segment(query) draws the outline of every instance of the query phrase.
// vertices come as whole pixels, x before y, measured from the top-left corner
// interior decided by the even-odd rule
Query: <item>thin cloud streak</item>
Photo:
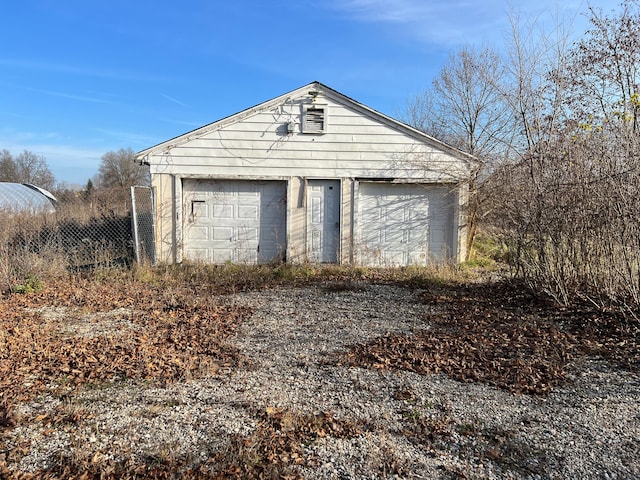
[[[412,0],[349,0],[337,3],[336,7],[352,13],[359,20],[373,22],[400,23],[421,23],[427,21],[432,21],[439,16],[448,16],[448,14],[456,12],[459,14],[461,10],[470,6],[470,2],[452,2],[445,4]]]
[[[488,37],[496,37],[506,25],[506,10],[503,18],[487,17],[487,12],[499,10],[502,2],[495,0],[486,0],[482,3],[460,0],[443,3],[420,0],[347,0],[333,2],[333,9],[345,13],[360,22],[385,24],[399,37],[408,37],[423,43],[450,46],[476,41],[486,41]]]
[[[84,102],[100,104],[111,104],[111,101],[100,98],[94,96],[80,95],[72,93],[62,92],[52,90],[36,88],[22,85],[0,83],[0,87],[7,89],[14,89],[50,96],[58,97],[73,100]]]
[[[10,58],[0,58],[0,66],[5,67],[59,73],[68,75],[131,81],[173,81],[177,78],[154,74],[147,75],[125,71],[110,70],[81,67],[65,64],[61,64],[35,60],[29,60]]]
[[[502,43],[509,29],[509,14],[518,12],[527,17],[550,21],[554,21],[556,16],[568,15],[571,21],[589,2],[585,0],[579,0],[561,4],[555,0],[541,0],[537,2],[525,4],[510,4],[500,0],[487,0],[480,2],[465,0],[457,0],[446,2],[433,2],[421,0],[337,0],[331,4],[333,10],[341,11],[360,22],[384,24],[397,36],[411,38],[420,42],[448,47],[471,43]]]
[[[84,102],[102,104],[108,104],[113,102],[102,99],[94,97],[90,97],[81,95],[71,94],[63,92],[52,91],[48,90],[22,87],[34,93],[39,93],[47,95],[52,96],[74,100]]]
[[[189,105],[174,98],[170,96],[163,93],[162,92],[161,96],[166,99],[178,105],[183,107],[190,108],[190,106]]]

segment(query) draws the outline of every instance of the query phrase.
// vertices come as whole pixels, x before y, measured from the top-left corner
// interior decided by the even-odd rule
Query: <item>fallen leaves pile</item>
[[[269,407],[255,414],[259,420],[256,430],[249,437],[235,436],[231,441],[233,447],[230,454],[218,454],[208,466],[199,468],[201,472],[219,471],[226,478],[250,479],[275,478],[300,478],[290,467],[297,465],[313,465],[316,460],[305,455],[304,446],[319,438],[330,436],[334,438],[352,438],[363,433],[367,427],[356,422],[334,419],[330,411],[313,415],[301,415],[287,409]]]
[[[252,413],[258,420],[255,431],[248,436],[234,434],[228,440],[227,448],[194,465],[187,459],[150,457],[146,463],[135,463],[131,460],[109,460],[105,462],[79,461],[69,458],[46,470],[38,473],[35,478],[58,478],[83,480],[112,478],[125,479],[145,478],[159,480],[179,478],[200,479],[254,479],[275,478],[298,479],[302,478],[291,468],[298,465],[313,465],[318,460],[305,454],[304,446],[319,438],[330,436],[334,438],[352,438],[363,433],[367,427],[356,422],[335,419],[329,411],[313,415],[301,415],[284,408],[269,407]],[[0,461],[0,477],[16,480],[25,480],[34,478],[31,474],[11,471]]]
[[[410,335],[387,335],[353,347],[346,355],[346,362],[370,368],[406,370],[421,374],[442,373],[464,382],[483,382],[512,392],[531,394],[546,394],[566,378],[570,361],[583,354],[596,354],[618,362],[622,367],[637,371],[640,364],[640,323],[637,316],[622,315],[618,312],[603,312],[584,305],[562,308],[536,296],[522,286],[512,283],[480,283],[463,286],[443,286],[424,295],[424,302],[437,306],[434,314],[425,319],[425,329]]]
[[[71,282],[61,282],[33,295],[14,295],[0,302],[0,422],[13,402],[27,400],[42,392],[66,393],[86,383],[97,384],[123,379],[146,380],[163,383],[215,374],[220,367],[234,365],[238,360],[237,350],[225,343],[225,339],[248,313],[248,309],[219,306],[208,296],[197,296],[187,288],[166,290],[139,282],[104,281],[98,282],[79,278]],[[82,325],[101,334],[78,335],[77,328]],[[104,325],[112,322],[112,330],[105,329]]]

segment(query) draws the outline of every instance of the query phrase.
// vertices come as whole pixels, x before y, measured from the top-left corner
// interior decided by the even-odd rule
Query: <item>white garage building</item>
[[[266,102],[139,152],[135,158],[150,166],[152,184],[156,193],[156,228],[158,259],[162,262],[200,261],[208,263],[265,263],[282,261],[299,262],[350,263],[372,266],[395,266],[464,259],[466,240],[464,205],[473,158],[381,113],[377,112],[318,82],[314,82]]]

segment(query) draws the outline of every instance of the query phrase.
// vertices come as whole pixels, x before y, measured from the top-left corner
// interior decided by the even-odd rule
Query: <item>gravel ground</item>
[[[584,359],[574,366],[569,383],[547,396],[516,395],[482,384],[464,384],[440,375],[422,376],[405,372],[377,371],[342,365],[336,359],[351,346],[387,333],[408,333],[429,328],[429,317],[435,307],[420,303],[420,291],[385,285],[363,285],[343,290],[322,285],[252,292],[220,297],[220,301],[256,309],[231,341],[246,359],[239,368],[224,370],[216,377],[160,387],[120,383],[92,389],[65,400],[45,398],[21,407],[19,414],[34,418],[32,423],[14,428],[12,446],[29,443],[28,453],[14,469],[29,472],[52,465],[60,455],[89,456],[94,462],[134,455],[138,459],[188,458],[195,462],[229,448],[230,437],[252,435],[260,421],[256,412],[272,409],[312,415],[323,412],[336,420],[361,426],[358,435],[321,436],[304,445],[305,462],[295,471],[307,479],[366,478],[565,478],[623,479],[640,478],[640,383],[638,375],[624,371],[596,358]],[[54,412],[76,419],[51,430],[37,419]]]

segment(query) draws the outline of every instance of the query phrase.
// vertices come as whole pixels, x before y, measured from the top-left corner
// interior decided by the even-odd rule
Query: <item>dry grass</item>
[[[45,283],[66,276],[68,271],[98,266],[124,264],[130,261],[131,256],[129,211],[127,205],[118,202],[106,204],[96,197],[93,202],[85,199],[73,198],[62,204],[55,213],[14,213],[4,212],[0,219],[0,292],[16,291],[20,292],[37,290]]]
[[[378,283],[392,283],[414,288],[424,288],[449,284],[457,284],[478,278],[478,271],[451,264],[396,268],[375,268],[351,266],[304,264],[252,265],[226,264],[216,266],[186,263],[181,265],[163,266],[152,268],[145,266],[138,266],[134,273],[136,278],[149,281],[159,285],[173,286],[186,284],[197,291],[209,293],[231,293],[287,285],[298,286],[313,283],[323,283],[329,288],[342,289],[357,288],[358,284],[369,282]]]

